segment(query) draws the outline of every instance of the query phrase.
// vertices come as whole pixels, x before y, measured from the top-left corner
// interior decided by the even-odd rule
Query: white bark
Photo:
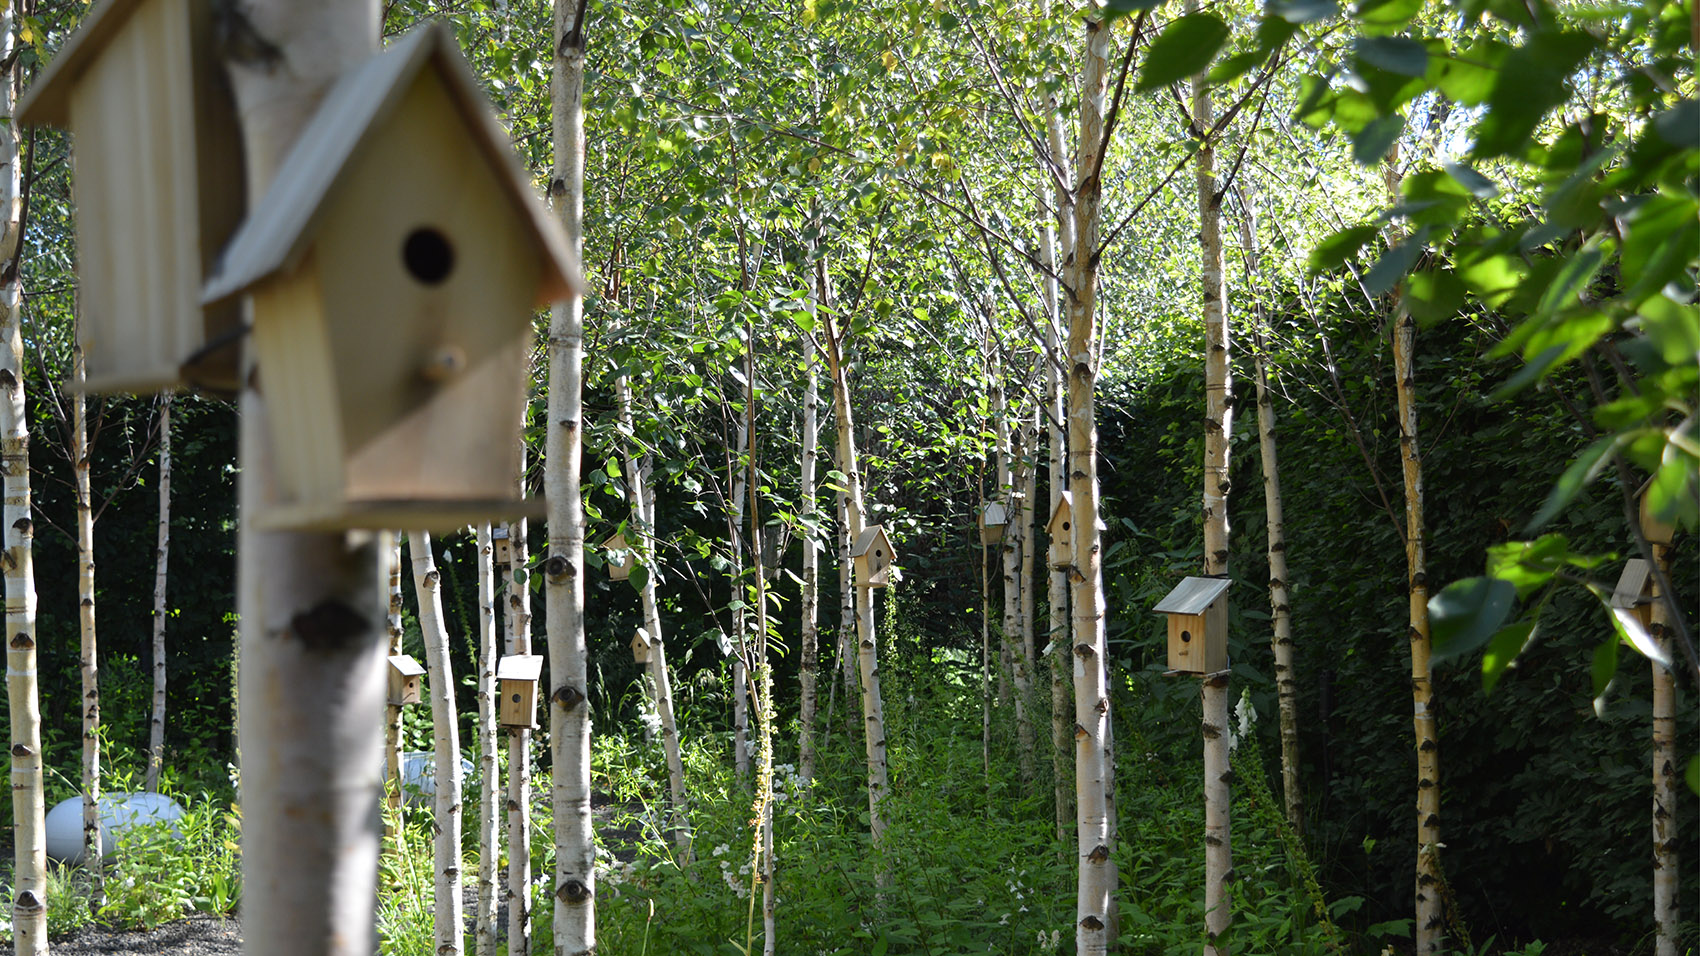
[[[818,360],[815,350],[805,342],[803,348],[805,382],[800,437],[801,454],[800,473],[800,513],[804,531],[802,544],[801,621],[799,774],[805,786],[812,784],[816,761],[815,733],[819,663],[818,624],[820,547],[815,528],[819,512],[816,488],[819,436],[819,417]],[[824,283],[824,260],[818,260],[809,300],[810,313],[818,316],[821,287]]]
[[[544,567],[551,683],[550,722],[556,847],[553,937],[556,956],[589,956],[596,948],[594,853],[591,813],[590,764],[591,721],[588,700],[588,663],[583,614],[584,515],[581,494],[583,317],[581,300],[575,297],[555,307],[551,317],[545,493],[549,509],[549,556]],[[556,167],[549,189],[575,254],[582,245],[583,177],[585,154],[583,111],[585,5],[558,0],[554,9],[552,106]]]
[[[478,791],[478,828],[479,864],[476,878],[475,949],[477,956],[495,956],[498,934],[496,925],[497,865],[501,849],[498,824],[500,786],[497,753],[497,702],[495,676],[496,656],[495,572],[491,524],[483,523],[475,527],[479,614],[477,638],[476,729],[479,758]]]
[[[157,792],[163,759],[167,680],[166,639],[168,566],[170,539],[171,425],[172,393],[166,392],[160,398],[158,518],[153,619],[153,705],[150,726],[149,758],[145,786],[148,791]],[[92,572],[91,568],[90,614],[92,618]],[[83,402],[79,394],[75,400],[79,407]],[[86,500],[87,488],[79,491]],[[90,627],[92,644],[92,619]]]
[[[531,793],[531,730],[527,728],[507,728],[507,790],[505,803],[507,827],[508,867],[504,897],[508,904],[508,956],[530,956],[532,948]],[[528,522],[522,519],[509,524],[510,563],[505,570],[503,612],[503,653],[507,655],[530,655],[532,651],[531,626],[532,618],[528,563]],[[525,460],[524,438],[518,438],[520,462]],[[517,496],[524,497],[523,466]]]
[[[381,557],[371,538],[325,533],[264,532],[244,527],[239,543],[240,682],[239,699],[243,785],[244,935],[249,956],[311,956],[371,953],[375,947],[373,912],[381,835],[377,816],[387,647],[376,624],[383,612]],[[290,145],[338,73],[372,55],[378,40],[378,7],[372,0],[252,0],[225,10],[227,32],[249,42],[226,44],[227,63],[243,132],[249,197],[264,195]],[[251,514],[267,499],[272,475],[265,396],[251,387],[242,393],[240,513]]]
[[[387,703],[385,718],[385,755],[387,790],[386,797],[390,811],[386,821],[386,839],[399,840],[399,824],[405,811],[402,790],[402,705]],[[388,643],[387,655],[402,655],[404,638],[403,623],[402,558],[399,532],[389,531],[383,533],[380,544],[387,577],[386,631]]]
[[[81,637],[80,659],[82,684],[82,815],[84,860],[99,861],[105,857],[98,810],[101,785],[99,734],[101,717],[96,619],[93,514],[90,481],[90,457],[85,396],[79,388],[72,398],[73,427],[71,453],[75,482],[77,518],[79,617]],[[155,731],[163,729],[163,636],[156,616],[155,675]],[[91,911],[97,913],[105,902],[103,866],[93,865],[86,868],[91,881]],[[158,773],[153,758],[159,751],[150,746],[150,759],[146,777],[148,791],[157,791]],[[85,377],[84,356],[80,345],[74,345],[74,376],[80,383]],[[156,580],[156,615],[162,615],[163,578]],[[162,472],[169,475],[167,459],[162,458]]]
[[[418,615],[423,640],[433,726],[435,803],[434,852],[435,891],[433,908],[437,956],[458,956],[463,952],[461,859],[460,848],[463,777],[460,762],[459,730],[448,635],[441,606],[441,576],[435,565],[430,534],[423,531],[408,531],[408,544],[414,577]]]
[[[988,356],[988,365],[993,371],[993,408],[997,440],[996,473],[999,498],[1005,503],[1007,520],[1001,548],[1003,584],[1002,652],[1008,662],[1017,733],[1019,770],[1024,784],[1031,784],[1035,774],[1035,738],[1030,707],[1032,696],[1030,653],[1023,645],[1023,594],[1029,590],[1022,575],[1023,553],[1026,549],[1022,529],[1026,513],[1023,500],[1014,495],[1025,487],[1023,429],[1011,427],[1011,413],[1003,380],[1007,370],[992,356]],[[988,313],[987,319],[990,330],[991,317]]]
[[[1048,632],[1051,700],[1051,733],[1055,815],[1058,843],[1066,843],[1068,830],[1074,819],[1074,792],[1069,784],[1071,748],[1069,710],[1071,702],[1069,671],[1068,573],[1066,569],[1052,568],[1047,573]],[[1048,443],[1047,453],[1049,494],[1047,506],[1039,520],[1046,523],[1060,501],[1068,480],[1064,451],[1065,393],[1059,363],[1062,357],[1057,342],[1059,291],[1055,278],[1045,278],[1045,303],[1047,324],[1044,330],[1043,353],[1046,372],[1045,414]],[[1056,256],[1054,226],[1048,221],[1042,231],[1042,260],[1054,269],[1060,264]],[[1060,123],[1053,105],[1048,114],[1056,142],[1060,145]]]
[[[735,649],[732,661],[732,683],[735,769],[740,782],[747,781],[750,767],[748,736],[748,678],[745,660],[748,631],[743,555],[744,549],[742,529],[748,480],[745,472],[736,462],[748,453],[750,437],[748,421],[740,421],[737,436],[737,457],[733,463],[737,476],[733,481],[728,526],[730,592],[733,600],[731,645]]]
[[[1676,719],[1677,705],[1674,672],[1652,661],[1653,777],[1652,829],[1654,860],[1652,898],[1656,940],[1655,956],[1677,956],[1680,930],[1680,877],[1677,822],[1680,777]],[[1672,651],[1669,623],[1669,609],[1655,582],[1652,609],[1652,633],[1670,660]],[[1668,569],[1669,545],[1652,544],[1653,561]]]

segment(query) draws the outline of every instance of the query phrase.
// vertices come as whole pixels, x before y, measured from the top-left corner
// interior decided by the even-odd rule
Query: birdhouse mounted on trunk
[[[637,628],[630,643],[635,662],[639,664],[649,664],[653,658],[653,642],[645,628]]]
[[[1053,569],[1062,569],[1072,567],[1074,563],[1072,524],[1072,495],[1065,491],[1061,495],[1047,525],[1047,532],[1049,539],[1048,557],[1050,565]]]
[[[535,706],[543,659],[540,655],[509,655],[499,659],[496,677],[499,685],[500,701],[500,723],[506,727],[530,729],[536,727]]]
[[[1229,665],[1227,645],[1227,603],[1225,595],[1232,582],[1225,578],[1186,577],[1153,610],[1168,616],[1168,667],[1173,673],[1208,674],[1226,670]]]
[[[77,336],[86,358],[86,391],[148,393],[187,384],[227,393],[236,389],[241,320],[238,301],[202,305],[201,281],[243,213],[245,188],[238,120],[213,42],[213,4],[202,0],[108,0],[98,3],[21,99],[16,116],[19,125],[67,128],[72,133],[79,305]]]
[[[1626,611],[1639,621],[1643,629],[1650,629],[1652,621],[1653,598],[1652,591],[1653,581],[1648,563],[1642,558],[1632,558],[1627,561],[1609,601],[1611,608]]]
[[[617,581],[629,579],[633,563],[633,555],[631,547],[623,532],[617,532],[602,542],[601,547],[607,554],[606,564],[611,579]]]
[[[986,503],[980,514],[979,533],[981,543],[987,545],[996,544],[1002,541],[1008,522],[1008,515],[1005,506],[996,500]]]
[[[337,80],[281,165],[277,177],[229,245],[204,290],[205,302],[219,303],[244,293],[251,297],[257,384],[276,412],[267,419],[277,481],[274,496],[256,517],[264,526],[323,530],[398,527],[450,530],[493,519],[542,514],[543,500],[515,498],[520,462],[512,436],[522,421],[534,309],[576,293],[577,278],[564,232],[534,194],[446,26],[432,25],[414,31]]]
[[[505,525],[496,525],[491,528],[491,537],[493,549],[493,563],[499,567],[506,567],[512,562],[512,553],[509,528]]]
[[[890,585],[894,552],[882,525],[869,525],[857,538],[852,549],[857,587],[882,588]]]
[[[421,699],[421,678],[426,669],[413,658],[407,655],[394,655],[389,657],[389,690],[388,701],[391,706],[399,706],[419,703]]]

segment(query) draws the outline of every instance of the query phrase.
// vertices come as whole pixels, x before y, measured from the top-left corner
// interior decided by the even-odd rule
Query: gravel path
[[[49,950],[57,956],[94,956],[98,954],[146,954],[150,956],[241,956],[242,946],[241,928],[238,918],[195,915],[183,921],[164,925],[152,931],[118,931],[88,928],[51,941]]]

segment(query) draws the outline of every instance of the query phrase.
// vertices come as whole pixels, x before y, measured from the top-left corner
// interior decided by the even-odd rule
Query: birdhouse
[[[601,543],[602,548],[607,554],[606,564],[611,580],[628,580],[633,564],[633,551],[623,532],[617,532]]]
[[[1226,670],[1229,665],[1227,646],[1227,604],[1225,593],[1232,582],[1225,578],[1186,577],[1154,608],[1154,612],[1166,614],[1168,619],[1168,664],[1170,672],[1204,674]]]
[[[987,502],[981,512],[979,522],[979,534],[981,543],[987,545],[999,543],[1003,539],[1008,522],[1007,510],[1002,503],[995,501]]]
[[[1057,569],[1072,567],[1074,563],[1072,523],[1072,495],[1068,492],[1063,492],[1054,509],[1047,525],[1049,544],[1048,556],[1051,567]]]
[[[536,726],[535,706],[543,659],[540,655],[509,655],[499,659],[496,677],[499,685],[500,701],[499,715],[502,726],[528,729]]]
[[[894,553],[882,525],[869,525],[857,538],[851,550],[854,562],[857,587],[882,588],[889,586]]]
[[[512,559],[512,552],[509,528],[505,525],[496,525],[491,528],[491,537],[493,549],[493,560],[495,565],[504,567],[510,564]]]
[[[637,628],[630,644],[634,657],[634,661],[639,664],[647,664],[652,661],[654,643],[644,628]]]
[[[1654,515],[1649,505],[1649,497],[1644,487],[1639,497],[1639,516],[1642,532],[1649,544],[1670,545],[1674,537],[1674,526],[1661,520]]]
[[[188,384],[220,391],[236,389],[241,319],[237,301],[202,306],[201,282],[244,210],[244,177],[236,112],[213,45],[213,4],[201,0],[107,0],[98,3],[21,99],[16,116],[21,125],[67,128],[72,132],[79,312],[77,335],[86,357],[86,391],[146,393]]]
[[[575,294],[577,279],[565,234],[534,194],[446,26],[432,25],[414,31],[337,80],[281,165],[277,177],[231,241],[204,290],[205,302],[220,302],[245,293],[251,298],[258,387],[278,412],[267,418],[277,487],[257,518],[264,526],[325,530],[399,527],[449,530],[495,518],[541,515],[543,500],[514,497],[521,469],[514,435],[523,418],[534,308]]]
[[[1611,608],[1627,610],[1638,620],[1644,629],[1651,628],[1653,603],[1652,588],[1652,577],[1648,563],[1640,558],[1632,558],[1627,561],[1609,601]]]
[[[419,703],[421,699],[421,678],[426,669],[409,655],[394,655],[389,657],[389,705],[396,706]]]

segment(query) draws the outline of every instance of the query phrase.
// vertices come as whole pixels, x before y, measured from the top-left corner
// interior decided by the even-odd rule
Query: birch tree
[[[1052,762],[1054,783],[1054,806],[1058,843],[1066,843],[1068,829],[1074,818],[1074,789],[1069,785],[1071,749],[1070,691],[1068,593],[1068,568],[1052,566],[1047,573],[1047,625],[1050,677]],[[1047,522],[1058,506],[1069,480],[1064,446],[1065,394],[1057,337],[1059,290],[1054,274],[1044,278],[1044,324],[1042,349],[1045,371],[1045,405],[1043,413],[1047,436],[1047,464],[1048,506],[1040,520]],[[1041,246],[1043,261],[1053,271],[1057,266],[1056,231],[1051,218],[1042,227]],[[1047,107],[1048,130],[1056,130],[1055,155],[1060,155],[1060,119],[1053,102]]]
[[[805,787],[813,783],[816,763],[816,742],[817,686],[820,656],[818,627],[819,581],[818,497],[816,489],[819,436],[818,357],[812,346],[805,340],[800,343],[803,354],[804,393],[800,429],[800,519],[803,526],[800,613],[800,635],[799,774]],[[819,316],[819,284],[824,275],[824,260],[817,259],[809,278],[808,308],[812,316]]]
[[[91,882],[90,905],[95,914],[105,902],[103,865],[104,851],[99,809],[101,773],[99,737],[101,719],[98,644],[96,626],[94,543],[94,520],[90,482],[91,454],[89,445],[86,399],[81,387],[72,394],[72,424],[71,447],[77,515],[78,591],[82,696],[82,823],[84,859],[94,863],[87,867]],[[163,638],[156,619],[155,674],[155,726],[163,728],[162,650]],[[87,376],[81,344],[74,346],[74,376],[79,383]],[[146,776],[148,790],[156,792],[158,775],[154,759],[156,751],[150,746],[150,757]],[[156,581],[156,616],[160,613],[157,604],[163,581]]]
[[[386,798],[390,811],[386,818],[386,838],[400,839],[400,824],[404,811],[402,764],[402,722],[403,706],[397,703],[387,701],[385,716],[385,760],[388,785]],[[399,532],[387,531],[382,534],[382,555],[387,574],[386,630],[389,656],[402,655],[404,648],[401,538]]]
[[[729,559],[727,573],[734,598],[731,610],[732,632],[730,645],[733,649],[731,660],[732,675],[734,766],[740,782],[747,782],[749,774],[748,706],[749,694],[748,675],[744,651],[748,633],[748,614],[743,596],[745,588],[743,555],[744,551],[743,524],[749,478],[740,464],[749,451],[751,438],[750,427],[747,418],[739,421],[736,443],[736,454],[729,457],[727,464],[734,476],[730,482],[732,491],[727,513]]]
[[[477,679],[476,684],[477,713],[475,723],[479,757],[478,792],[478,834],[479,862],[476,880],[475,949],[477,956],[494,956],[498,936],[496,924],[497,864],[501,849],[498,824],[500,785],[497,754],[497,705],[495,672],[496,658],[495,559],[491,524],[482,522],[475,529],[478,594],[478,622],[476,652]]]
[[[171,415],[173,396],[168,392],[160,396],[158,462],[158,508],[153,615],[153,704],[150,725],[149,755],[145,784],[147,791],[157,792],[163,763],[167,681],[166,626],[168,612],[167,589],[170,546],[171,482]],[[83,486],[79,486],[79,498],[87,500],[86,468],[84,468]],[[92,616],[92,593],[87,596]],[[79,410],[82,402],[80,394],[76,400]],[[86,700],[92,688],[84,688]],[[92,592],[92,569],[89,584]]]
[[[506,728],[507,764],[506,812],[508,863],[504,893],[508,908],[507,942],[509,956],[530,956],[532,939],[531,854],[531,730],[526,727],[510,727]],[[529,581],[528,522],[522,518],[507,525],[510,550],[508,563],[503,569],[503,654],[508,655],[532,655],[531,622],[531,590]],[[524,468],[522,464],[517,495],[524,498]],[[519,461],[525,462],[524,438],[519,436]]]
[[[1011,413],[1004,378],[1008,371],[995,355],[988,355],[988,365],[993,371],[992,399],[996,440],[996,478],[999,496],[1006,505],[1007,522],[1001,548],[1003,590],[1002,643],[1003,657],[1007,660],[1016,721],[1019,765],[1023,781],[1030,784],[1035,774],[1035,739],[1031,713],[1032,681],[1030,658],[1022,645],[1023,625],[1022,610],[1026,579],[1022,577],[1024,502],[1018,494],[1024,487],[1022,461],[1025,451],[1021,441],[1022,428],[1011,428]],[[988,335],[989,346],[995,353],[994,338]],[[988,312],[986,319],[990,334],[992,319]]]
[[[441,597],[441,576],[435,565],[430,534],[423,531],[408,531],[408,544],[413,570],[418,613],[425,654],[433,727],[434,753],[434,866],[435,884],[433,912],[437,955],[458,956],[463,952],[462,919],[462,891],[460,846],[463,776],[460,761],[459,730],[450,653],[450,642],[443,616]]]
[[[1678,956],[1680,911],[1679,902],[1681,871],[1679,867],[1677,820],[1679,805],[1676,686],[1674,670],[1655,660],[1649,663],[1652,669],[1652,691],[1653,793],[1652,826],[1654,864],[1652,898],[1655,929],[1655,956]],[[1673,660],[1669,610],[1655,579],[1651,610],[1652,633],[1666,660]],[[1650,546],[1654,561],[1665,573],[1659,578],[1668,578],[1670,545],[1653,542]]]

